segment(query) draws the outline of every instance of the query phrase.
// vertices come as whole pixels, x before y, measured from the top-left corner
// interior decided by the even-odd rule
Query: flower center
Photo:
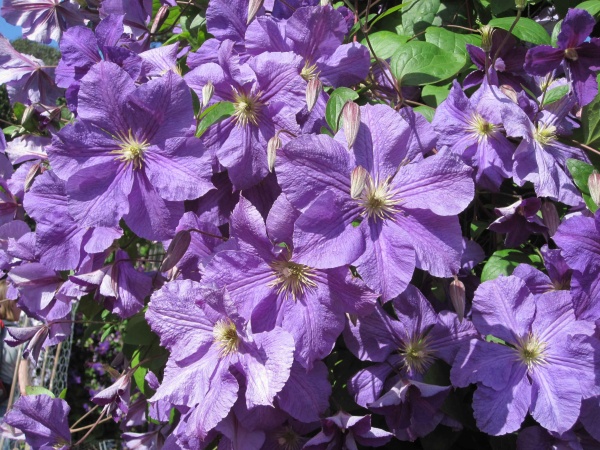
[[[420,335],[416,336],[413,336],[399,348],[399,353],[404,359],[404,366],[411,371],[423,374],[434,361],[434,351],[429,348],[429,340],[427,336]]]
[[[497,126],[493,124],[488,122],[478,113],[474,113],[469,121],[469,131],[480,141],[494,132],[497,128]]]
[[[147,149],[150,145],[146,140],[141,141],[133,135],[131,128],[127,135],[119,134],[115,137],[118,143],[119,149],[110,152],[117,155],[116,159],[125,163],[126,165],[133,164],[134,169],[138,169],[143,166],[144,154]]]
[[[547,348],[547,343],[539,341],[538,337],[530,333],[524,338],[520,338],[517,347],[518,359],[527,365],[528,369],[531,370],[534,366],[542,364],[546,362],[545,357],[545,352]]]
[[[302,78],[306,81],[310,81],[310,80],[318,77],[319,73],[318,68],[316,64],[312,64],[308,61],[306,61],[304,66],[300,74]]]
[[[295,302],[298,296],[303,295],[306,289],[311,289],[318,286],[313,280],[315,276],[315,272],[313,268],[287,260],[275,260],[270,265],[275,275],[275,279],[267,285],[273,287],[277,286],[277,290],[278,294],[284,293],[285,296],[291,296]]]
[[[556,140],[556,127],[552,125],[548,125],[544,123],[538,123],[535,131],[533,136],[536,141],[543,145],[547,145]]]
[[[389,219],[394,220],[394,216],[399,212],[398,206],[401,202],[401,199],[397,197],[397,191],[390,188],[391,176],[382,182],[373,179],[370,174],[366,174],[361,183],[361,187],[352,186],[353,196],[363,210],[362,214],[376,221],[379,219],[384,220]]]
[[[263,104],[260,100],[262,93],[260,92],[253,95],[248,95],[234,91],[234,110],[235,108],[234,116],[237,124],[244,126],[248,125],[248,123],[252,123],[254,126],[258,125],[258,119],[260,111],[262,108]]]
[[[214,342],[220,347],[220,357],[223,357],[233,353],[237,352],[240,341],[235,324],[229,319],[221,319],[214,325],[213,332]]]
[[[285,450],[297,450],[301,448],[303,443],[298,434],[290,427],[286,426],[281,430],[276,433],[276,441],[280,449]]]
[[[578,54],[575,48],[569,48],[564,51],[564,55],[566,59],[573,61],[577,61],[578,59]]]

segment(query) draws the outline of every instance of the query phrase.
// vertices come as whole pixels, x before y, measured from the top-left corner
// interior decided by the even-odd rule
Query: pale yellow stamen
[[[144,154],[147,149],[150,145],[146,140],[140,140],[134,136],[132,130],[130,129],[127,135],[121,134],[112,137],[118,142],[119,149],[111,151],[112,154],[119,155],[115,158],[127,165],[132,164],[134,169],[138,169],[143,166]]]
[[[536,141],[542,145],[547,145],[556,140],[557,136],[556,135],[556,131],[557,131],[556,127],[552,125],[548,125],[544,123],[539,123],[537,126],[533,136]]]
[[[365,186],[360,197],[357,200],[358,204],[364,209],[362,214],[374,220],[384,220],[389,219],[394,220],[394,216],[399,212],[398,206],[401,202],[397,191],[390,188],[391,176],[384,181],[374,180],[370,174],[366,178]]]
[[[253,95],[249,95],[235,91],[234,92],[234,100],[233,102],[235,111],[233,115],[235,118],[237,124],[244,127],[250,123],[256,126],[258,123],[259,114],[264,104],[260,100],[262,93],[259,92]]]
[[[299,296],[303,295],[307,289],[313,289],[318,286],[313,280],[315,276],[315,270],[311,267],[288,260],[283,259],[274,261],[270,264],[276,278],[268,284],[268,286],[277,287],[278,294],[283,293],[285,296],[290,297],[295,301]]]
[[[478,113],[474,113],[471,118],[468,122],[469,126],[468,128],[472,135],[473,135],[480,141],[493,133],[497,130],[497,126],[491,123],[486,120]]]
[[[309,62],[307,60],[300,74],[303,79],[307,81],[309,81],[315,78],[317,78],[320,72],[319,72],[316,64],[312,64]]]
[[[433,362],[435,352],[429,348],[430,344],[428,337],[420,335],[418,336],[414,336],[404,343],[402,347],[399,349],[399,353],[404,359],[404,364],[406,368],[422,375]]]
[[[218,346],[220,350],[220,357],[224,357],[230,354],[238,351],[240,341],[235,324],[230,319],[220,320],[214,325],[213,332],[214,341]]]
[[[526,364],[529,370],[538,365],[546,363],[545,354],[548,345],[544,342],[541,342],[534,334],[530,333],[527,336],[518,340],[518,344],[516,348],[518,356],[518,360]]]

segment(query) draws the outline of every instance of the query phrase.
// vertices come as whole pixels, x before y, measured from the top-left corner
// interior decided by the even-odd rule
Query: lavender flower
[[[19,429],[25,434],[26,442],[35,449],[57,449],[66,450],[70,448],[71,438],[68,422],[68,416],[70,408],[64,400],[44,395],[29,395],[20,397],[14,405],[13,409],[7,413],[4,419],[7,424]]]
[[[171,236],[183,212],[182,200],[198,198],[211,188],[209,162],[203,155],[203,149],[199,141],[186,137],[193,120],[191,94],[182,79],[171,72],[136,88],[132,79],[123,69],[110,62],[101,62],[94,66],[82,80],[79,96],[78,121],[62,129],[48,149],[50,161],[57,175],[65,180],[71,216],[82,226],[117,226],[121,217],[138,236],[153,239],[164,239]]]
[[[185,435],[203,441],[208,435],[229,413],[237,399],[242,386],[246,387],[245,400],[248,407],[273,404],[274,397],[283,387],[289,376],[293,358],[293,338],[279,327],[265,333],[251,333],[247,319],[238,314],[227,293],[202,289],[197,283],[190,281],[175,281],[166,285],[153,295],[146,317],[151,327],[161,337],[161,344],[171,351],[162,384],[151,399],[151,403],[166,401],[186,413],[181,423],[185,424]],[[204,302],[208,297],[213,297],[216,310]]]
[[[292,141],[282,149],[280,164],[275,167],[284,192],[294,207],[304,212],[295,223],[294,239],[296,251],[304,255],[297,262],[323,268],[338,266],[342,263],[354,263],[364,281],[386,301],[396,296],[407,287],[415,266],[438,276],[450,276],[458,271],[462,249],[462,241],[456,214],[463,210],[471,200],[474,190],[470,169],[452,156],[438,155],[423,159],[422,155],[432,148],[435,136],[426,120],[408,111],[404,116],[383,105],[367,105],[361,108],[361,123],[352,153],[344,147],[344,133],[340,130],[335,140],[323,135],[305,135]]]
[[[541,207],[541,199],[534,197],[520,200],[504,208],[496,208],[495,211],[499,216],[488,228],[493,231],[506,234],[505,243],[506,247],[517,247],[527,241],[531,233],[535,233],[547,235],[547,229],[542,220],[537,214]]]
[[[305,444],[303,448],[307,450],[325,450],[333,448],[344,450],[350,450],[358,448],[357,444],[370,447],[378,447],[386,444],[392,437],[391,433],[371,426],[371,416],[352,416],[344,411],[340,411],[335,415],[322,420],[323,430]]]
[[[458,353],[451,372],[452,385],[463,387],[477,382],[477,389],[472,400],[478,428],[488,434],[499,435],[516,431],[520,426],[528,411],[546,430],[562,433],[570,429],[578,418],[582,400],[593,395],[595,382],[594,354],[597,343],[592,336],[595,328],[594,323],[576,320],[570,296],[564,291],[549,292],[534,298],[522,279],[504,276],[485,282],[477,289],[473,302],[473,324],[482,335],[495,337],[495,342],[474,339]]]
[[[594,28],[595,20],[587,11],[580,9],[570,9],[562,22],[561,30],[558,36],[557,44],[558,48],[543,45],[534,47],[527,52],[524,68],[529,73],[542,76],[558,68],[562,62],[568,71],[573,84],[573,89],[577,97],[578,103],[582,107],[590,103],[599,91],[596,80],[596,74],[600,69],[600,38],[587,39]]]

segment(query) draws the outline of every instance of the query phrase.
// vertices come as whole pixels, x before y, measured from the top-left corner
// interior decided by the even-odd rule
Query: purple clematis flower
[[[506,131],[508,136],[523,138],[515,152],[513,163],[513,178],[516,184],[522,186],[528,181],[533,183],[537,197],[547,197],[574,207],[583,201],[579,192],[566,169],[566,160],[571,158],[589,162],[588,156],[580,149],[565,145],[558,140],[558,135],[567,134],[568,128],[563,125],[565,118],[575,104],[575,99],[573,95],[568,95],[551,105],[551,110],[539,110],[521,93],[519,97],[519,103],[523,110],[515,112],[511,109],[502,109],[501,114]]]
[[[252,333],[247,319],[237,311],[227,292],[204,289],[197,283],[190,281],[175,281],[165,285],[153,295],[146,317],[152,329],[160,336],[161,342],[171,353],[165,371],[163,382],[149,402],[168,402],[185,414],[179,424],[180,431],[190,438],[203,442],[214,428],[227,416],[245,387],[245,403],[248,408],[272,405],[276,395],[281,391],[289,377],[293,359],[294,344],[292,336],[278,327],[264,333]],[[204,302],[211,297],[214,308]]]
[[[358,448],[357,445],[372,447],[379,447],[386,444],[392,438],[392,434],[384,430],[377,428],[371,426],[371,416],[352,416],[344,411],[340,411],[336,414],[322,420],[322,431],[311,439],[304,445],[303,449],[310,450],[327,450],[333,448],[343,450],[354,450]]]
[[[210,162],[203,153],[203,147],[197,139],[187,137],[193,120],[193,113],[191,95],[183,80],[172,72],[138,87],[124,70],[110,62],[101,62],[94,66],[82,80],[79,96],[78,121],[63,128],[48,149],[50,162],[56,174],[65,181],[71,215],[81,226],[102,227],[115,227],[122,217],[136,235],[149,239],[165,239],[170,237],[184,211],[182,201],[199,197],[212,188]]]
[[[295,223],[294,240],[296,251],[303,256],[297,262],[321,268],[336,267],[343,263],[356,265],[361,276],[373,290],[382,294],[384,301],[390,300],[406,289],[415,267],[428,271],[435,276],[446,277],[458,272],[463,245],[457,215],[468,205],[473,196],[474,188],[470,169],[453,156],[442,154],[423,159],[423,155],[433,147],[435,134],[424,118],[407,111],[404,116],[383,105],[367,105],[360,108],[361,123],[352,151],[348,151],[344,133],[340,130],[335,140],[324,135],[306,135],[293,140],[281,150],[276,169],[279,181],[292,206],[304,212]]]
[[[547,229],[543,222],[541,217],[537,216],[538,211],[540,211],[542,203],[540,198],[535,197],[520,200],[504,208],[495,208],[495,212],[500,217],[487,227],[493,231],[506,234],[505,243],[506,247],[517,247],[527,241],[531,233],[544,234],[547,238]]]
[[[29,395],[20,397],[14,405],[13,409],[7,413],[4,419],[6,423],[20,430],[25,434],[26,441],[32,448],[45,450],[56,449],[66,450],[70,448],[71,438],[68,421],[68,416],[70,408],[65,400],[44,395]]]
[[[271,16],[260,16],[248,26],[245,37],[246,52],[256,55],[266,52],[292,51],[302,57],[304,64],[300,73],[307,82],[316,77],[320,79],[324,85],[336,87],[353,85],[364,80],[369,71],[370,57],[368,49],[359,43],[342,44],[349,27],[342,14],[328,5],[324,7],[319,6],[298,8],[287,21],[280,21]]]
[[[576,316],[581,319],[592,320],[600,319],[600,218],[597,213],[595,218],[578,215],[569,218],[561,224],[553,238],[560,249],[566,263],[573,270],[571,278],[571,286]]]
[[[508,32],[502,29],[496,28],[492,34],[492,43],[490,53],[490,58],[495,58],[493,70],[497,78],[498,85],[507,85],[518,91],[522,91],[522,85],[528,86],[527,80],[520,75],[525,75],[523,67],[527,50],[524,46],[518,45],[515,38],[510,34],[506,42],[503,41],[507,38]],[[472,72],[466,76],[463,83],[464,90],[485,82],[485,69],[486,65],[485,58],[485,51],[481,48],[471,44],[466,44],[466,48],[471,60],[478,69]]]
[[[74,220],[69,212],[65,183],[51,171],[47,171],[38,177],[24,199],[24,205],[29,216],[36,220],[36,253],[41,263],[52,269],[59,270],[76,269],[87,253],[100,253],[107,249],[114,241],[122,236],[122,230],[118,227],[100,227],[94,228],[82,227]]]
[[[587,40],[595,25],[595,21],[588,11],[580,9],[569,9],[562,23],[561,30],[558,36],[557,44],[558,48],[542,45],[534,47],[527,52],[524,68],[528,72],[534,75],[542,76],[557,69],[562,62],[565,66],[572,81],[574,90],[580,107],[587,105],[593,100],[599,90],[596,79],[596,74],[600,69],[600,37]]]
[[[340,266],[329,269],[316,269],[308,263],[295,262],[304,256],[294,248],[292,240],[292,223],[297,214],[284,197],[281,195],[269,214],[266,224],[256,209],[243,196],[231,217],[231,234],[237,240],[239,249],[219,252],[206,267],[202,283],[208,286],[226,287],[238,310],[247,312],[252,317],[252,330],[256,332],[281,327],[293,335],[296,345],[295,358],[305,367],[310,368],[315,360],[324,358],[329,353],[344,327],[345,313],[364,315],[373,308],[377,295],[372,292],[357,278],[353,277],[348,267]],[[274,241],[280,242],[282,246],[275,246]]]
[[[204,64],[188,73],[185,77],[187,83],[204,102],[203,87],[209,83],[213,84],[214,92],[208,104],[224,101],[232,102],[234,107],[233,115],[213,126],[208,130],[203,140],[208,149],[214,152],[220,164],[226,168],[235,189],[246,189],[256,184],[269,174],[267,162],[267,142],[279,131],[286,131],[280,138],[289,140],[288,133],[299,134],[299,127],[295,120],[296,114],[305,106],[305,81],[299,76],[303,62],[301,57],[291,52],[265,53],[252,58],[245,64],[241,63],[239,57],[232,55],[232,41],[225,41],[219,51],[219,65],[212,63]]]
[[[23,55],[15,50],[7,39],[0,34],[0,84],[6,84],[11,103],[20,102],[25,104],[40,103],[50,106],[55,106],[57,98],[61,96],[62,90],[57,87],[54,81],[54,69],[46,66],[44,62],[41,60],[29,55]]]
[[[28,39],[48,44],[53,40],[59,42],[62,32],[70,27],[78,25],[83,25],[86,18],[85,12],[81,11],[76,1],[68,0],[37,0],[33,2],[29,0],[4,0],[4,4],[0,10],[2,17],[10,24],[22,27],[23,36]]]
[[[84,288],[89,291],[99,288],[96,292],[96,296],[104,299],[107,308],[122,318],[127,318],[138,312],[144,305],[144,300],[152,291],[152,279],[148,274],[134,268],[128,254],[122,250],[117,250],[114,262],[90,273],[80,273],[71,277],[73,283]]]
[[[476,169],[475,181],[478,186],[492,190],[497,191],[504,180],[512,176],[512,159],[516,146],[507,139],[503,132],[502,118],[500,112],[502,107],[519,111],[519,107],[509,99],[497,88],[489,85],[484,81],[482,88],[469,99],[466,96],[457,81],[455,81],[447,99],[438,107],[432,124],[439,135],[438,145],[448,145],[451,152],[457,155],[467,164]]]
[[[362,406],[384,415],[391,430],[400,440],[413,440],[430,432],[445,418],[440,408],[450,390],[450,386],[436,386],[424,382],[423,377],[438,358],[451,365],[462,344],[477,335],[470,321],[459,321],[456,314],[446,311],[438,315],[418,289],[411,285],[398,297],[392,301],[397,320],[392,319],[380,306],[368,317],[357,319],[355,323],[349,321],[344,332],[344,339],[350,351],[360,359],[378,363],[358,372],[352,379],[349,385],[357,403]]]
[[[594,395],[596,379],[594,362],[599,343],[592,337],[595,327],[593,322],[576,320],[570,295],[567,291],[549,292],[535,297],[521,278],[503,276],[482,284],[475,293],[472,316],[474,325],[482,335],[495,337],[493,342],[474,338],[459,351],[451,372],[452,384],[461,388],[477,382],[477,389],[472,400],[478,429],[489,434],[500,435],[518,430],[529,411],[537,422],[549,431],[563,433],[574,425],[578,417],[583,399]]]
[[[94,31],[82,26],[70,28],[63,36],[60,42],[61,59],[56,69],[56,82],[58,86],[67,89],[66,96],[71,110],[76,111],[78,94],[81,80],[94,65],[102,61],[110,61],[122,67],[135,80],[140,76],[142,65],[142,60],[137,54],[123,46],[123,16],[110,15],[100,22]]]

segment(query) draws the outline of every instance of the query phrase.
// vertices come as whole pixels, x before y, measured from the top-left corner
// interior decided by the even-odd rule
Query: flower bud
[[[202,88],[202,107],[204,108],[207,106],[211,99],[214,93],[214,86],[212,82],[208,81]]]
[[[548,229],[549,236],[552,237],[555,233],[560,223],[560,219],[556,208],[553,202],[547,200],[542,203],[541,208],[542,218],[544,224]]]
[[[322,90],[322,84],[317,76],[314,78],[310,79],[307,85],[306,94],[306,98],[307,108],[309,112],[312,110]]]
[[[360,197],[365,187],[366,183],[367,176],[369,175],[367,170],[363,166],[358,166],[351,172],[351,197],[355,199]]]
[[[359,130],[361,117],[360,114],[360,108],[357,104],[352,101],[347,101],[342,110],[342,115],[343,121],[344,133],[347,141],[348,149],[352,148],[355,142]]]
[[[600,174],[596,172],[589,175],[588,182],[588,186],[591,198],[597,206],[600,206]]]
[[[161,272],[166,272],[173,268],[179,262],[186,252],[191,242],[191,234],[189,230],[182,230],[178,232],[170,243],[160,269]]]
[[[249,3],[248,7],[248,11],[247,24],[250,24],[262,6],[263,2],[263,0],[250,0]]]
[[[479,30],[482,37],[482,42],[481,47],[485,53],[490,53],[492,47],[493,41],[492,36],[493,38],[494,27],[487,25],[483,25]]]
[[[150,32],[152,34],[156,33],[160,28],[168,16],[169,9],[169,5],[162,5],[157,12],[157,13],[153,22]]]
[[[516,9],[522,11],[525,7],[527,3],[527,0],[515,0],[515,3]]]
[[[277,132],[273,137],[269,139],[267,146],[267,159],[269,171],[272,172],[274,168],[276,156],[276,152],[282,147],[282,143]]]
[[[449,289],[451,301],[459,319],[461,321],[463,320],[465,313],[466,297],[464,284],[454,275],[454,280],[450,283],[450,287]]]

